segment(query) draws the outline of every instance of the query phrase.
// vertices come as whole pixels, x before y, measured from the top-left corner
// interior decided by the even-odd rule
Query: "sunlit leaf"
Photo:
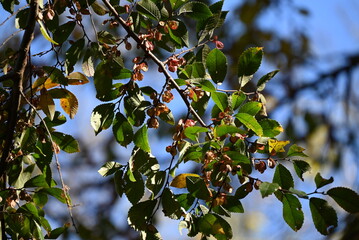
[[[79,152],[80,150],[78,142],[70,135],[58,132],[52,132],[52,138],[55,143],[60,147],[60,149],[64,151],[64,152],[71,153]]]
[[[248,114],[249,113],[239,113],[234,116],[241,122],[241,123],[249,129],[251,130],[259,136],[262,136],[263,134],[263,130],[261,126],[258,122],[253,116]]]
[[[285,152],[285,151],[284,147],[290,143],[290,141],[279,141],[275,139],[269,139],[268,141],[269,149],[269,153],[274,154],[278,152]]]
[[[148,139],[148,130],[146,125],[144,125],[135,133],[133,142],[134,140],[135,145],[141,149],[146,152],[150,152],[151,151],[150,146]]]
[[[125,193],[128,199],[133,205],[139,202],[142,197],[143,197],[145,190],[144,182],[141,175],[138,171],[131,172],[129,169],[125,177],[126,183],[124,187],[125,189]],[[133,177],[135,179],[130,179]]]
[[[208,132],[208,129],[204,127],[194,126],[189,127],[185,128],[184,133],[186,137],[194,141],[197,141],[198,135],[199,133]]]
[[[175,177],[170,184],[170,186],[178,188],[186,188],[187,186],[186,182],[186,178],[189,176],[196,177],[201,177],[197,174],[187,173],[183,173],[185,174],[180,174]]]
[[[157,171],[157,172],[149,176],[148,177],[146,183],[146,187],[153,193],[153,197],[156,197],[158,193],[162,190],[164,183],[165,185],[166,176],[166,172],[164,171]]]
[[[295,144],[293,144],[289,149],[287,155],[287,157],[299,156],[300,157],[309,157],[304,153],[303,152],[305,149]]]
[[[188,190],[194,197],[205,200],[209,200],[211,193],[207,187],[203,179],[199,177],[189,176],[187,176],[186,179],[186,186]]]
[[[263,91],[267,82],[273,78],[279,71],[280,70],[276,70],[274,71],[273,71],[267,74],[260,78],[257,84],[257,91]]]
[[[212,79],[215,83],[222,83],[224,80],[227,73],[227,59],[223,52],[216,48],[215,47],[208,55],[206,61],[206,65],[208,69],[208,71]]]
[[[55,113],[55,104],[51,95],[47,92],[46,88],[43,88],[41,91],[39,106],[46,115],[50,120],[53,120]]]
[[[44,37],[45,39],[54,44],[58,45],[60,43],[58,43],[51,38],[48,33],[46,29],[41,20],[38,20],[38,22],[40,26],[40,31]]]
[[[78,101],[75,95],[69,91],[67,89],[67,94],[65,98],[61,98],[60,100],[60,104],[63,110],[68,114],[71,119],[73,119],[77,112],[78,108]]]
[[[262,103],[254,101],[251,101],[246,103],[239,109],[240,114],[241,113],[246,113],[250,115],[254,116],[260,111],[262,107]]]
[[[114,174],[117,170],[121,168],[123,166],[120,163],[113,161],[109,162],[106,162],[98,171],[100,175],[104,177]]]
[[[267,197],[275,192],[279,189],[279,184],[277,183],[262,182],[259,186],[260,192],[262,196],[262,198],[263,198]]]
[[[114,105],[115,104],[110,103],[106,104],[98,105],[93,111],[91,117],[91,126],[92,126],[94,130],[96,135],[101,132],[101,131],[106,129],[111,126],[114,116]]]
[[[85,75],[79,72],[73,72],[71,73],[67,76],[68,80],[68,84],[71,85],[81,85],[89,83],[89,81]]]
[[[228,106],[228,98],[227,94],[220,92],[213,92],[212,91],[211,96],[212,99],[222,112],[224,112]]]
[[[134,134],[133,133],[133,129],[131,125],[125,117],[125,116],[120,113],[117,113],[113,123],[113,128],[112,128],[116,141],[123,146],[126,146],[132,142]]]
[[[263,130],[263,136],[268,137],[275,137],[279,134],[284,131],[283,127],[276,121],[271,119],[266,118],[260,121],[259,122]]]

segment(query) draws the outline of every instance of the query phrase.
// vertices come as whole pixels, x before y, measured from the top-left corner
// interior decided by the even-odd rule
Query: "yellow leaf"
[[[79,72],[73,72],[71,73],[67,76],[68,80],[68,84],[71,85],[82,85],[88,83],[89,81],[85,75]]]
[[[78,108],[78,101],[75,95],[69,91],[67,90],[66,89],[67,95],[65,98],[61,98],[60,100],[60,104],[64,111],[69,115],[71,119],[73,119],[77,112]]]
[[[38,22],[40,26],[40,30],[42,34],[45,38],[47,40],[54,44],[58,45],[58,43],[53,40],[48,34],[42,22],[40,21],[42,20],[38,20]]]
[[[268,140],[269,148],[269,153],[284,152],[285,152],[284,147],[290,143],[290,141],[279,141],[275,139],[270,139]]]
[[[41,86],[43,87],[41,88],[50,89],[56,87],[60,85],[59,83],[55,83],[49,78],[43,77],[41,77],[37,79],[34,83],[32,87],[32,89],[37,91],[42,90],[38,88]]]
[[[44,87],[42,90],[41,88],[41,93],[40,97],[39,106],[46,115],[50,120],[53,120],[55,112],[55,104],[51,95],[47,93],[47,91]]]
[[[200,177],[198,174],[184,173],[186,174],[180,174],[175,177],[172,181],[170,185],[170,186],[178,188],[186,188],[186,178],[187,176]]]
[[[216,234],[220,234],[225,235],[225,233],[224,229],[218,221],[218,219],[212,226],[213,233]]]

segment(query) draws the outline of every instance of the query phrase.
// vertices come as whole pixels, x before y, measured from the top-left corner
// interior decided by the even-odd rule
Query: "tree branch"
[[[25,30],[19,50],[17,59],[15,67],[13,71],[5,75],[0,77],[0,80],[3,81],[11,78],[14,82],[10,99],[9,116],[7,123],[7,130],[6,134],[7,138],[5,141],[4,147],[2,153],[0,165],[0,175],[2,178],[2,188],[6,187],[6,183],[4,187],[6,177],[5,174],[7,162],[8,162],[11,149],[13,142],[13,136],[17,121],[18,115],[18,111],[20,107],[20,93],[22,90],[24,79],[24,75],[25,69],[27,65],[27,56],[29,52],[30,46],[33,39],[34,31],[35,24],[38,7],[38,0],[32,0],[30,4],[30,9],[27,21],[27,26]]]
[[[183,91],[170,74],[167,70],[165,66],[151,51],[147,50],[145,45],[141,39],[138,36],[127,24],[124,19],[122,19],[114,8],[107,0],[103,0],[104,3],[108,9],[114,16],[115,18],[119,23],[125,30],[130,37],[134,39],[136,43],[140,46],[149,58],[151,58],[163,73],[168,81],[170,82],[171,86],[173,86],[180,95],[182,99],[191,113],[198,122],[204,127],[208,127],[206,124],[194,109],[191,104],[187,98],[183,93]],[[211,140],[213,138],[209,133],[208,136]]]

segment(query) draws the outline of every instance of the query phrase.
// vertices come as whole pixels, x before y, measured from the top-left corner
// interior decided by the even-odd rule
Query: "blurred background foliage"
[[[334,175],[337,183],[358,190],[358,179],[359,131],[357,131],[359,120],[359,95],[356,89],[358,82],[359,48],[355,44],[358,40],[359,26],[357,17],[354,13],[359,11],[359,4],[356,0],[339,1],[319,1],[304,3],[292,0],[250,0],[232,1],[226,0],[225,5],[230,12],[223,28],[218,34],[225,46],[223,50],[231,63],[236,63],[239,56],[246,48],[253,46],[264,46],[265,60],[259,75],[280,68],[280,72],[266,88],[267,105],[270,116],[282,123],[286,130],[286,138],[305,147],[310,158],[313,176],[320,167],[329,176]],[[97,240],[138,239],[138,235],[128,227],[126,218],[129,205],[126,199],[120,199],[116,194],[112,180],[108,178],[101,178],[97,171],[104,162],[113,160],[124,162],[128,160],[129,153],[115,143],[112,134],[103,134],[95,138],[89,123],[89,117],[96,102],[92,85],[75,93],[86,94],[85,100],[80,103],[80,117],[67,125],[80,141],[82,153],[74,155],[62,155],[62,169],[74,203],[79,203],[74,212],[80,233],[68,232],[62,239],[86,239]],[[302,239],[306,237],[313,239],[322,239],[311,224],[311,220],[307,217],[304,228],[295,234],[281,219],[281,206],[273,199],[262,199],[258,194],[250,197],[243,203],[246,213],[239,216],[233,216],[235,239]],[[339,228],[328,239],[359,239],[359,216],[347,217],[342,214]],[[68,220],[66,207],[54,202],[48,209],[55,225],[61,225]],[[159,229],[165,239],[180,239],[175,224],[158,218]],[[226,87],[235,89],[239,86],[233,71],[227,78]],[[161,136],[153,136],[152,147],[156,149],[156,144],[163,148]],[[16,47],[20,42],[17,37],[13,37],[4,45]],[[32,54],[46,50],[36,38],[37,49],[32,49]],[[302,188],[313,190],[313,182],[307,179]],[[49,61],[49,57],[38,57],[36,65]],[[12,29],[9,33],[15,32],[13,22],[0,27]],[[131,58],[127,51],[123,51],[124,58]],[[95,19],[97,25],[102,23],[103,19]],[[1,37],[2,43],[9,35]],[[181,239],[187,239],[185,232]],[[7,48],[2,46],[1,51]]]

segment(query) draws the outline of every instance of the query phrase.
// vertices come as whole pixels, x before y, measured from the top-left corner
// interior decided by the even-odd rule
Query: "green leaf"
[[[184,4],[190,0],[170,0],[171,6],[173,10],[176,10],[177,9]]]
[[[275,76],[279,71],[280,70],[276,70],[274,71],[273,71],[267,74],[260,78],[257,84],[257,91],[261,91],[264,90],[265,86],[265,84]]]
[[[115,120],[114,118],[113,126],[112,130],[116,140],[119,144],[125,147],[132,142],[134,134],[133,133],[133,129],[131,125],[125,117],[125,116],[118,112],[116,115]]]
[[[283,127],[276,121],[271,119],[266,118],[260,121],[259,122],[263,130],[263,136],[266,137],[274,138],[275,137],[279,134],[284,131]]]
[[[63,227],[56,228],[47,233],[47,236],[46,234],[45,239],[56,239],[61,235],[68,229],[68,225],[65,224]]]
[[[241,203],[238,198],[239,197],[233,196],[227,196],[226,201],[226,202],[221,206],[230,212],[237,213],[244,213],[244,209]]]
[[[124,178],[124,171],[121,169],[119,169],[119,170],[115,172],[114,177],[115,189],[117,194],[121,197],[125,191],[125,183],[126,185]]]
[[[160,168],[160,167],[157,160],[154,156],[147,152],[137,147],[134,147],[131,158],[130,158],[129,162],[131,171],[135,171],[136,170],[140,171],[141,173],[147,176],[151,176],[154,172],[157,172]]]
[[[231,104],[233,111],[234,111],[239,108],[242,103],[243,103],[246,98],[246,96],[243,92],[239,91],[234,93],[230,96],[231,100]]]
[[[212,91],[211,96],[212,99],[222,112],[224,112],[229,105],[228,101],[228,97],[227,94],[220,92],[213,92]]]
[[[260,111],[262,107],[262,103],[254,101],[250,101],[243,105],[239,110],[240,113],[246,113],[250,115],[254,116]]]
[[[241,123],[249,129],[253,131],[256,135],[261,136],[263,135],[263,130],[261,126],[258,122],[253,116],[246,113],[239,113],[234,116],[241,122]]]
[[[314,180],[317,188],[318,189],[322,187],[332,183],[334,180],[333,176],[328,179],[323,178],[319,172],[316,175]]]
[[[205,200],[209,200],[210,196],[210,192],[205,183],[203,179],[199,177],[188,176],[187,178],[186,176],[186,186],[188,190],[194,197]]]
[[[125,193],[129,201],[134,205],[139,202],[142,197],[143,197],[145,190],[144,182],[142,178],[142,175],[137,171],[132,172],[129,168],[126,175],[125,176],[126,183],[124,187],[125,189]]]
[[[213,15],[212,14],[212,13],[207,5],[201,2],[193,1],[192,1],[183,5],[179,10],[178,15],[184,14],[185,13],[190,17],[197,20],[204,20]]]
[[[66,57],[65,64],[66,65],[67,73],[69,73],[73,72],[74,68],[74,66],[80,59],[83,49],[85,45],[85,40],[86,39],[82,38],[80,39],[71,45],[71,46],[66,53]]]
[[[166,177],[166,172],[164,171],[158,171],[152,175],[148,176],[146,183],[146,187],[153,193],[153,197],[156,197],[157,195],[162,189],[165,183]]]
[[[48,195],[46,193],[40,192],[35,192],[32,197],[33,202],[39,207],[42,208],[45,206],[48,201]]]
[[[168,29],[169,34],[172,40],[174,40],[179,46],[176,48],[184,47],[188,47],[189,45],[189,38],[187,28],[185,24],[183,22],[179,21],[178,22],[178,26],[176,30],[173,30],[169,28]]]
[[[100,4],[96,1],[94,1],[91,5],[92,8],[95,13],[101,16],[105,15],[107,13],[107,9],[102,5]]]
[[[310,199],[310,208],[312,216],[313,221],[316,228],[320,233],[324,235],[328,235],[330,233],[337,227],[338,223],[336,211],[330,206],[328,205],[327,201],[324,200],[319,198],[313,198],[315,197],[311,198]]]
[[[193,126],[185,128],[184,133],[186,137],[194,141],[197,141],[198,135],[199,133],[203,132],[207,132],[209,131],[208,128],[196,126]]]
[[[45,176],[43,175],[38,175],[28,180],[24,185],[25,188],[36,187],[43,187],[47,188],[50,187],[46,180]],[[52,179],[52,185],[56,185],[54,181]]]
[[[310,166],[306,161],[300,160],[293,160],[292,163],[293,161],[294,168],[296,173],[301,180],[304,181],[303,174],[306,172],[310,171],[311,167]]]
[[[293,144],[289,149],[287,155],[287,157],[299,156],[300,157],[308,157],[307,155],[302,152],[305,150],[305,149],[295,144]]]
[[[165,188],[162,194],[162,205],[163,209],[162,210],[164,214],[164,215],[176,220],[180,219],[180,218],[184,212],[181,208],[181,206],[177,199],[175,197],[170,189],[166,188]]]
[[[92,126],[94,130],[96,135],[102,131],[110,127],[113,121],[114,115],[114,109],[115,105],[112,103],[106,103],[108,104],[103,104],[96,106],[92,112],[91,119],[91,126]]]
[[[281,164],[278,164],[276,167],[273,179],[273,183],[277,183],[283,189],[289,190],[292,187],[294,187],[294,181],[292,176],[289,170]]]
[[[107,44],[116,44],[117,40],[112,34],[106,31],[101,31],[97,33],[97,35],[99,42]]]
[[[109,176],[113,174],[123,166],[120,163],[113,161],[110,162],[107,162],[103,165],[102,166],[98,171],[100,175],[104,177]]]
[[[27,9],[24,9],[20,11],[16,14],[15,23],[15,27],[18,29],[25,29],[27,25],[27,21],[30,10],[30,8],[25,8]]]
[[[200,218],[198,224],[199,231],[205,234],[206,235],[212,235],[217,239],[230,239],[234,236],[233,235],[231,227],[228,222],[224,220],[224,219],[217,215],[209,213]]]
[[[67,198],[70,201],[69,204],[71,204],[71,201],[70,196],[67,194],[65,195],[64,191],[62,189],[58,188],[53,188],[53,187],[51,188],[45,188],[41,189],[41,192],[46,193],[54,197],[61,202],[65,204],[67,203]],[[67,197],[65,196],[67,195]]]
[[[227,151],[226,154],[230,157],[233,162],[233,164],[241,164],[239,165],[246,164],[250,164],[251,162],[248,157],[244,155],[237,151]]]
[[[158,200],[146,200],[148,201],[141,202],[131,207],[128,213],[128,224],[136,230],[146,230],[147,228],[147,222],[150,217],[151,217],[155,207],[156,207],[157,201]]]
[[[264,198],[272,194],[278,190],[279,188],[279,184],[277,183],[262,182],[259,186],[259,189],[262,196],[262,198]]]
[[[96,95],[97,99],[104,100],[108,96],[111,91],[112,87],[113,72],[111,70],[110,64],[106,62],[100,62],[102,63],[98,64],[94,73],[94,82],[97,94]]]
[[[208,71],[213,81],[218,84],[223,82],[227,73],[227,59],[223,52],[216,48],[215,47],[208,55],[206,61],[206,65],[208,69]]]
[[[40,26],[40,31],[46,40],[47,40],[52,43],[57,45],[59,44],[58,42],[53,40],[49,35],[45,27],[41,21],[42,20],[38,20],[38,22]]]
[[[217,137],[221,137],[227,134],[242,133],[246,133],[243,130],[235,126],[231,125],[219,125],[214,128],[214,136]]]
[[[181,194],[175,195],[175,197],[181,206],[182,207],[187,211],[188,211],[193,204],[195,200],[195,196],[194,198],[190,193],[183,193],[185,194]]]
[[[155,3],[149,0],[142,0],[138,2],[136,7],[138,11],[139,12],[144,15],[151,19],[159,21],[161,17],[161,13]]]
[[[174,125],[175,123],[175,121],[172,111],[167,111],[169,112],[164,112],[159,115],[160,119],[167,123],[171,125]]]
[[[135,133],[134,137],[134,141],[133,139],[135,145],[141,149],[146,152],[150,152],[151,151],[148,139],[148,130],[146,125],[144,125]]]
[[[57,28],[56,29],[53,34],[53,38],[56,43],[57,41],[57,44],[61,44],[66,41],[69,37],[70,35],[73,31],[76,25],[77,24],[73,21],[70,21],[62,25]]]
[[[294,231],[298,231],[302,226],[304,221],[304,215],[302,210],[302,207],[298,199],[294,196],[290,194],[284,194],[282,199],[283,205],[283,217],[286,222]]]
[[[335,200],[339,206],[340,206],[346,211],[350,213],[358,213],[359,211],[359,204],[358,206],[359,200],[359,195],[354,191],[348,188],[342,187],[335,187],[327,191],[327,194]]]
[[[260,47],[251,47],[253,48],[249,48],[242,53],[239,59],[238,66],[238,77],[246,76],[250,76],[254,74],[258,69],[260,66],[262,60],[263,52],[262,48]]]
[[[51,133],[53,141],[60,147],[60,149],[68,153],[71,153],[80,152],[80,150],[78,142],[70,135],[58,132],[53,132]]]
[[[294,194],[298,196],[300,198],[308,199],[308,197],[307,193],[306,193],[303,191],[298,190],[291,187],[289,190],[289,192]]]

